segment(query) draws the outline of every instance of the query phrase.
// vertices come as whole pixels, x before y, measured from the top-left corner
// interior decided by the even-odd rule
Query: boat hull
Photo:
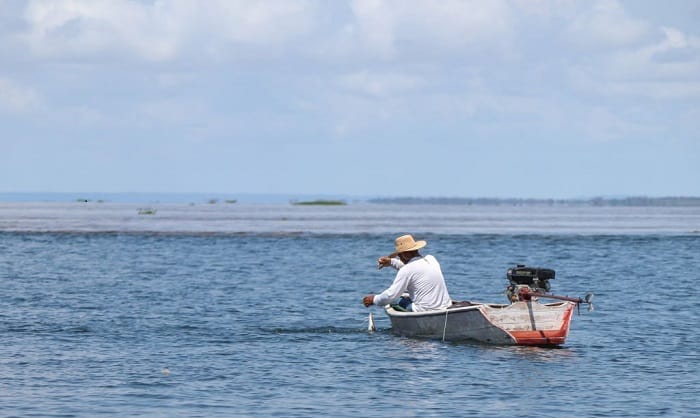
[[[459,304],[447,309],[425,312],[401,312],[387,306],[386,311],[391,321],[393,334],[403,336],[454,341],[473,340],[489,344],[504,345],[523,345],[548,346],[564,344],[569,331],[571,316],[576,304],[569,301],[545,304],[534,301],[521,301],[507,305],[495,304]]]

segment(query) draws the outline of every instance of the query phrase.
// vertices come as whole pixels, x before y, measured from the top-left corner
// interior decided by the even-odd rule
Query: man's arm
[[[386,305],[387,304],[398,298],[401,294],[405,292],[407,288],[408,279],[408,275],[404,274],[400,270],[397,274],[395,279],[391,286],[379,294],[373,296],[373,304],[380,306]]]

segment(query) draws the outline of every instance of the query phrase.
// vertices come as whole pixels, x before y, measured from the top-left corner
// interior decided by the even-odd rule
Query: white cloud
[[[4,108],[4,109],[17,112],[22,112],[29,111],[39,106],[41,101],[37,93],[33,89],[21,85],[6,78],[0,77],[0,109]]]
[[[511,12],[504,1],[496,0],[489,1],[453,0],[434,1],[376,0],[356,0],[351,3],[356,29],[352,31],[364,47],[388,57],[392,56],[402,49],[409,49],[417,47],[427,52],[433,50],[437,51],[470,48],[483,48],[485,43],[491,45],[510,36]]]
[[[42,57],[76,57],[120,53],[133,54],[142,59],[153,61],[162,61],[178,58],[188,47],[197,52],[216,50],[229,43],[259,44],[266,45],[283,43],[307,32],[312,23],[315,3],[310,0],[275,0],[258,2],[239,0],[215,0],[204,2],[178,1],[158,1],[146,3],[131,0],[113,1],[87,0],[62,0],[46,1],[36,0],[30,2],[25,11],[25,20],[29,28],[25,38],[33,53]]]
[[[581,11],[573,20],[568,29],[569,34],[574,41],[585,46],[593,47],[614,48],[638,44],[647,38],[652,31],[652,27],[644,20],[634,18],[629,16],[619,2],[614,0],[598,0],[591,7]]]
[[[679,30],[662,26],[659,30],[661,39],[638,48],[620,52],[616,57],[614,69],[621,75],[636,74],[660,78],[695,77],[700,77],[700,38],[686,35]]]
[[[578,8],[576,0],[510,0],[509,4],[511,5],[526,17],[535,16],[548,19],[557,18],[569,18],[576,15]]]
[[[156,60],[171,58],[177,51],[177,29],[179,25],[171,25],[172,15],[162,3],[156,3],[151,6],[128,1],[115,2],[74,0],[49,1],[31,1],[25,11],[25,19],[29,27],[26,39],[33,52],[37,55],[45,57],[79,56],[111,52],[134,51],[143,58]]]
[[[675,28],[661,27],[658,31],[660,37],[653,41],[640,46],[623,49],[607,55],[600,56],[588,63],[578,65],[571,70],[571,80],[579,89],[607,96],[633,96],[667,100],[674,99],[700,98],[700,38],[688,35]]]
[[[258,44],[269,44],[282,43],[309,32],[314,25],[313,21],[315,16],[316,2],[307,0],[301,0],[245,1],[218,0],[206,2],[201,15],[204,19],[203,28],[213,24],[214,31],[224,36],[228,41]]]

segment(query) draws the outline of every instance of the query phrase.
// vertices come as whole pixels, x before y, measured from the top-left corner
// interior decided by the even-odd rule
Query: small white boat
[[[391,331],[396,335],[450,341],[472,340],[490,344],[509,345],[552,346],[564,344],[569,332],[573,309],[582,303],[588,303],[591,310],[591,293],[585,300],[550,294],[548,280],[554,278],[554,270],[531,268],[519,266],[509,270],[507,275],[510,282],[507,292],[511,304],[496,304],[461,302],[454,302],[450,308],[423,312],[411,312],[399,311],[388,305],[385,308],[392,325]],[[553,303],[541,303],[540,298],[559,299]]]

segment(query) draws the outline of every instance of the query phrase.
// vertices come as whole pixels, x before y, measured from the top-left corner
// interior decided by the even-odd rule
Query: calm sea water
[[[382,416],[597,417],[698,416],[700,386],[698,317],[700,313],[700,208],[638,208],[399,206],[357,205],[328,208],[279,205],[152,205],[156,215],[138,215],[139,205],[122,204],[0,203],[0,416]],[[428,242],[427,252],[440,259],[453,298],[504,303],[505,269],[517,263],[555,268],[554,293],[578,296],[594,291],[596,309],[574,317],[567,344],[557,349],[487,346],[474,343],[453,344],[391,336],[389,320],[375,307],[378,332],[366,332],[367,309],[360,304],[364,294],[383,290],[393,279],[392,272],[375,269],[376,258],[391,251],[394,237],[407,231]]]

